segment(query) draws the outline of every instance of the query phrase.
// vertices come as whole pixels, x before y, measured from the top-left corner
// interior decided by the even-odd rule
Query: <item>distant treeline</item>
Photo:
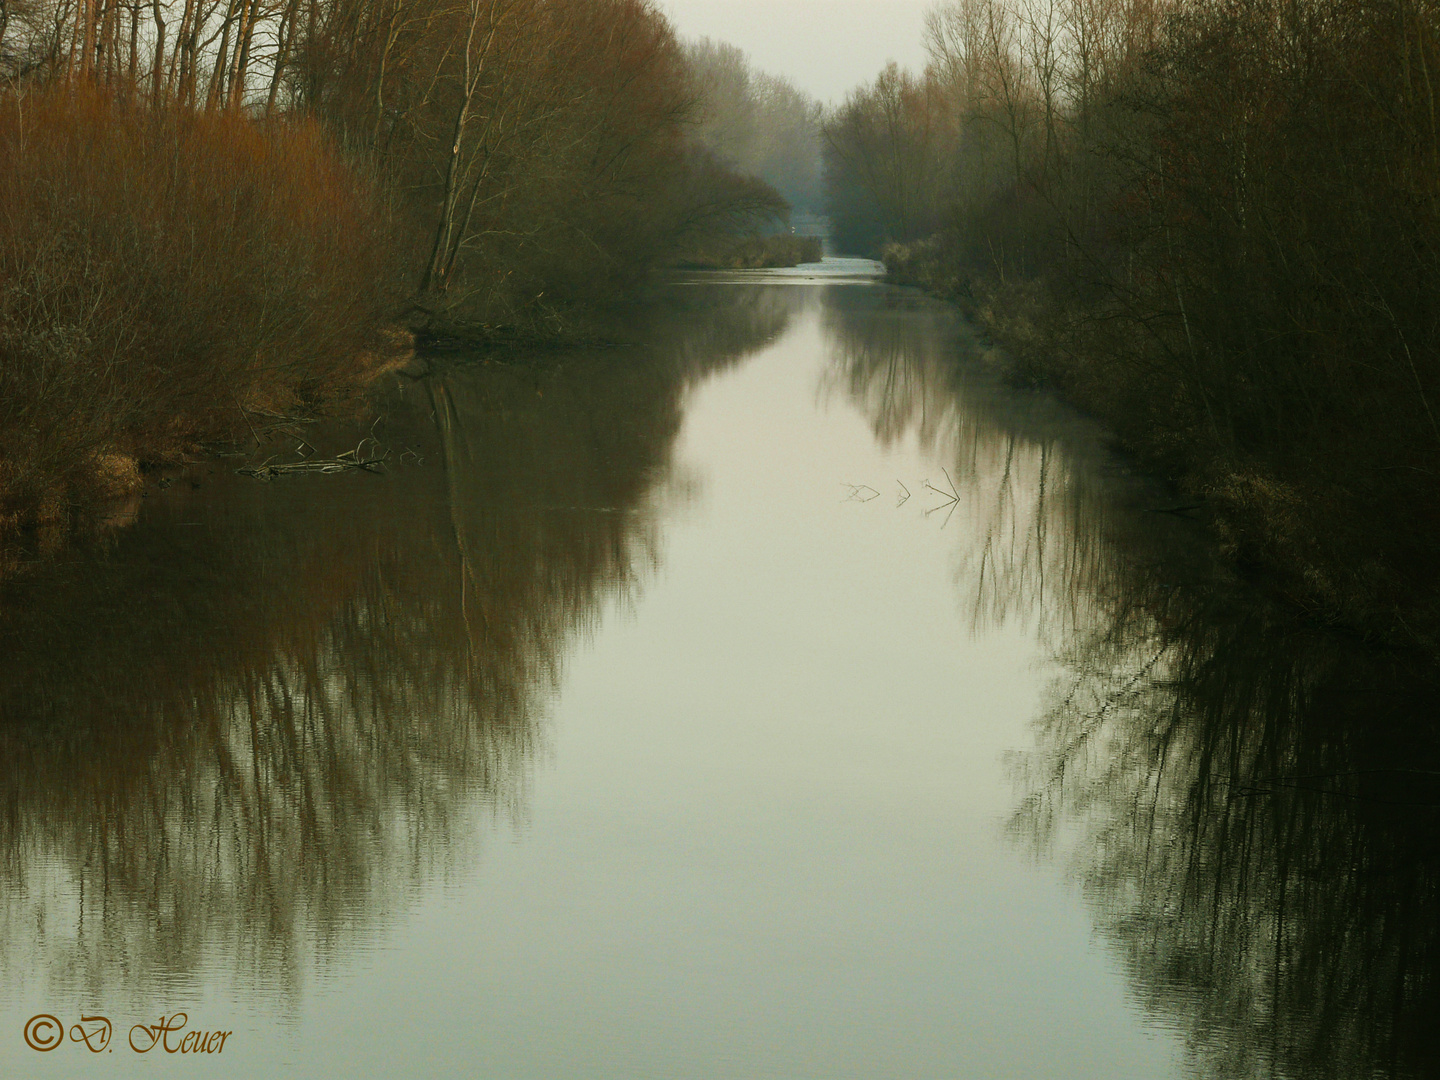
[[[695,141],[738,171],[764,179],[783,196],[794,212],[821,215],[826,207],[821,162],[822,106],[782,77],[754,70],[744,52],[735,46],[705,38],[686,45],[686,59],[701,106]]]
[[[784,196],[753,173],[769,172],[798,192],[805,186],[758,149],[754,108],[794,112],[818,146],[818,118],[781,83],[745,83],[720,104],[713,46],[688,52],[647,0],[0,0],[0,533],[31,526],[63,534],[76,508],[135,487],[137,464],[181,458],[201,441],[245,430],[254,414],[294,414],[351,390],[406,351],[409,330],[494,339],[585,337],[592,313],[631,290],[650,270],[725,239],[776,231],[788,210]],[[750,116],[744,145],[714,134],[735,127],[738,109]]]
[[[892,67],[853,94],[825,124],[827,180],[835,239],[845,248],[883,256],[892,274],[962,300],[1003,347],[1016,376],[1050,382],[1113,424],[1124,438],[1212,508],[1236,560],[1280,572],[1284,589],[1314,613],[1434,647],[1440,639],[1440,584],[1435,536],[1440,519],[1440,281],[1436,261],[1440,243],[1440,6],[1419,0],[947,0],[927,20],[928,68],[918,77]]]

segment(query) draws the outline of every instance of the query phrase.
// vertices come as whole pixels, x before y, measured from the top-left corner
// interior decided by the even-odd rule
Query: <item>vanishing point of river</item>
[[[1000,386],[971,333],[942,305],[878,283],[869,264],[830,259],[820,267],[679,281],[636,319],[637,346],[504,358],[436,357],[428,378],[395,377],[374,425],[274,429],[264,454],[292,460],[302,437],[327,456],[370,436],[390,452],[384,472],[251,479],[228,457],[152,485],[129,523],[5,594],[0,642],[0,1076],[198,1075],[243,1077],[728,1078],[917,1078],[1423,1077],[1437,1067],[1438,818],[1432,683],[1356,643],[1291,620],[1220,569],[1191,510],[1126,467],[1097,430],[1046,397]],[[218,1054],[167,1054],[153,1030],[181,1011],[187,1032],[231,1031]]]

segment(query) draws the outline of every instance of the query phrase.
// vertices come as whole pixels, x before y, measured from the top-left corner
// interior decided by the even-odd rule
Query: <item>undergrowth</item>
[[[243,430],[248,413],[289,414],[352,394],[405,337],[383,325],[395,302],[387,256],[390,244],[380,202],[310,123],[290,120],[261,124],[233,111],[202,114],[180,108],[127,105],[110,91],[73,83],[0,96],[0,544],[10,545],[30,530],[63,534],[95,507],[136,487],[141,465],[183,458],[200,442]]]

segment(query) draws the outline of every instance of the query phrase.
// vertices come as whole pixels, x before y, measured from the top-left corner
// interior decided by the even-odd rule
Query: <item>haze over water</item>
[[[520,364],[451,357],[389,398],[380,438],[409,455],[384,474],[296,478],[263,485],[218,464],[200,485],[158,490],[107,549],[79,554],[31,590],[4,630],[0,855],[0,1072],[60,1077],[155,1068],[122,1043],[130,1027],[184,1009],[196,1028],[234,1030],[208,1075],[590,1077],[1123,1077],[1293,1075],[1373,1075],[1379,1061],[1418,1076],[1431,983],[1423,814],[1355,816],[1356,800],[1278,788],[1236,800],[1211,782],[1209,761],[1255,788],[1306,762],[1339,776],[1364,746],[1334,715],[1320,738],[1297,722],[1312,694],[1358,681],[1326,638],[1278,638],[1216,578],[1195,527],[1164,513],[1165,492],[1129,473],[1089,426],[1047,398],[997,386],[959,319],[937,303],[876,283],[863,264],[836,261],[783,274],[700,277],[676,285],[645,319],[640,349],[560,352]],[[27,1017],[112,1017],[119,1049],[99,1063],[75,1042],[38,1055],[20,1041]],[[1357,855],[1412,868],[1373,889]],[[1386,929],[1334,931],[1333,911],[1349,907]],[[1384,977],[1403,956],[1423,958],[1398,991]]]

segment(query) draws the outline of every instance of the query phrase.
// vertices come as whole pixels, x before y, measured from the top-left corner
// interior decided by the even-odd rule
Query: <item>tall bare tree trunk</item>
[[[298,16],[299,0],[290,0],[282,13],[277,32],[277,52],[275,57],[265,109],[265,114],[269,117],[273,112],[292,46]]]
[[[466,36],[461,94],[454,121],[441,211],[431,253],[421,285],[421,292],[444,291],[448,283],[445,278],[445,264],[454,231],[462,151],[474,97],[498,28],[497,12],[501,0],[488,0],[487,27],[484,43],[477,58],[474,48],[474,41],[481,16],[482,0],[470,0],[470,19]]]
[[[151,91],[152,103],[158,105],[163,94],[162,71],[164,64],[166,29],[166,24],[161,14],[161,0],[152,0],[152,15],[156,30],[155,44],[153,48],[151,74]]]
[[[103,16],[101,20],[96,55],[96,62],[100,67],[99,74],[112,82],[115,74],[115,42],[119,5],[118,0],[108,0],[103,10]]]
[[[140,0],[135,0],[129,7],[130,21],[129,50],[126,95],[130,95],[137,86],[138,61],[138,28],[140,8]]]
[[[217,108],[222,98],[229,66],[229,45],[232,26],[236,15],[235,0],[229,0],[222,30],[221,43],[208,88],[205,108],[207,112]]]
[[[255,14],[260,0],[252,0],[242,7],[242,28],[240,34],[240,46],[237,52],[236,69],[230,86],[229,104],[230,108],[238,108],[242,103],[246,85],[246,79],[254,28]]]
[[[81,28],[81,57],[79,69],[81,76],[86,77],[91,75],[96,43],[96,29],[95,24],[97,0],[83,0],[80,10]]]
[[[182,97],[182,82],[184,74],[183,63],[187,51],[188,33],[194,7],[195,0],[185,0],[185,6],[182,12],[182,18],[176,33],[175,46],[172,50],[166,77],[166,89],[178,99]],[[161,0],[153,0],[157,5]]]

